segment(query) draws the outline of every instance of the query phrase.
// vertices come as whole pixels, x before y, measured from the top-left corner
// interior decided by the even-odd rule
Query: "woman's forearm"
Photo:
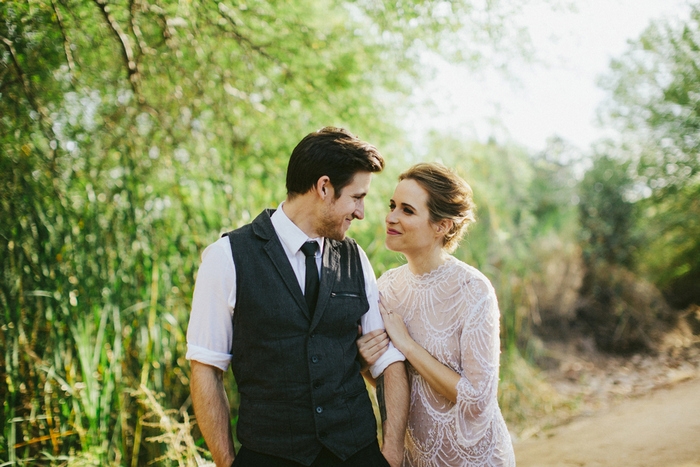
[[[454,403],[456,403],[457,397],[457,385],[460,379],[459,374],[440,362],[416,342],[412,340],[401,350],[413,367],[433,389]]]

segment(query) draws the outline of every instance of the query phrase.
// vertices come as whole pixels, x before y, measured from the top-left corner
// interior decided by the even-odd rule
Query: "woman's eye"
[[[404,212],[407,214],[413,214],[413,211],[409,209],[404,209]]]

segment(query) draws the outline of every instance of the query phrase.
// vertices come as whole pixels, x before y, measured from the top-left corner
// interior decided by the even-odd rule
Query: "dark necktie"
[[[319,279],[318,270],[316,265],[315,254],[318,247],[318,243],[314,241],[306,243],[300,247],[305,256],[306,275],[305,286],[305,297],[307,305],[312,317],[315,310],[319,289]]]

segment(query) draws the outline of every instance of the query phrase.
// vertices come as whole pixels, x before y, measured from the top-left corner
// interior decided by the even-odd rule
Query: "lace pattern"
[[[408,364],[411,393],[408,428],[405,443],[404,467],[492,466],[497,467],[514,467],[515,462],[511,440],[497,402],[498,378],[500,350],[499,331],[499,311],[495,293],[488,279],[476,269],[450,256],[443,265],[427,274],[416,276],[405,265],[387,272],[378,281],[382,301],[388,308],[402,315],[412,337],[438,360],[461,375],[457,388],[457,404],[452,402],[433,390],[421,376]]]

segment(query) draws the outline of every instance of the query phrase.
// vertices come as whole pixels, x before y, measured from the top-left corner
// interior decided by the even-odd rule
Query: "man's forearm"
[[[404,443],[409,404],[409,388],[406,370],[404,362],[396,362],[386,368],[381,378],[377,380],[377,392],[378,402],[382,419],[383,444],[382,451],[392,467],[400,465],[403,457]]]
[[[218,467],[230,467],[235,457],[235,453],[230,424],[230,409],[223,382],[223,372],[217,368],[194,361],[191,361],[191,381],[190,386],[193,405],[197,422],[215,462]]]

